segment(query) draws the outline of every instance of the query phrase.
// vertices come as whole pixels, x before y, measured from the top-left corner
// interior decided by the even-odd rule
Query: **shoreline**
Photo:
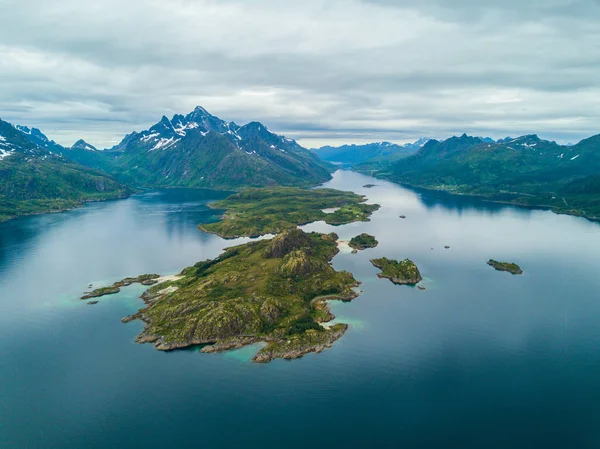
[[[259,342],[267,345],[253,356],[252,362],[265,363],[277,358],[295,359],[312,352],[319,353],[333,345],[348,329],[350,325],[343,323],[332,323],[335,317],[329,306],[328,301],[351,301],[363,293],[357,288],[362,284],[354,278],[340,293],[320,295],[309,300],[316,311],[314,321],[321,329],[310,328],[300,333],[285,333],[270,331],[253,330],[249,333],[241,333],[223,337],[211,336],[196,338],[182,334],[166,340],[168,335],[163,332],[154,323],[155,316],[150,312],[153,307],[159,305],[187,283],[178,285],[178,281],[188,278],[183,274],[158,277],[156,284],[144,291],[140,297],[146,306],[133,314],[120,319],[124,324],[139,319],[146,324],[135,340],[139,344],[152,343],[156,350],[167,352],[200,346],[203,353],[216,353],[245,347]],[[339,253],[336,242],[335,252],[332,258]]]
[[[251,358],[254,363],[266,363],[279,358],[288,360],[300,358],[309,353],[318,353],[332,347],[334,343],[342,337],[349,327],[347,323],[327,324],[335,319],[335,315],[331,312],[327,301],[351,301],[360,296],[360,293],[354,290],[347,295],[331,295],[313,298],[311,302],[318,308],[327,314],[327,319],[318,322],[323,328],[324,332],[308,331],[317,340],[306,342],[300,346],[284,347],[290,345],[294,339],[298,340],[306,335],[303,334],[280,338],[257,335],[242,335],[230,337],[220,340],[193,340],[165,343],[163,337],[146,333],[152,321],[148,315],[144,313],[147,308],[164,299],[170,292],[165,291],[168,287],[153,295],[147,294],[147,289],[140,297],[147,306],[134,314],[122,318],[121,323],[127,323],[138,320],[145,323],[144,329],[137,335],[135,342],[141,344],[152,343],[157,350],[163,352],[170,352],[199,346],[203,346],[201,353],[220,353],[235,349],[239,349],[258,343],[267,344]],[[361,286],[358,280],[354,288]]]
[[[563,215],[582,218],[595,223],[600,223],[600,217],[566,211],[562,211],[546,204],[524,204],[512,201],[495,199],[491,196],[480,194],[456,192],[444,189],[429,186],[417,185],[404,182],[397,182],[384,177],[378,177],[367,172],[355,171],[356,173],[382,180],[416,191],[421,190],[427,192],[443,193],[452,196],[475,199],[480,201],[532,210],[537,210],[548,211],[558,215]],[[515,192],[499,193],[498,195],[515,195],[526,196],[534,198],[538,196],[532,194]]]
[[[127,199],[136,194],[137,193],[132,193],[122,196],[118,196],[110,198],[96,199],[78,200],[73,200],[76,204],[71,207],[66,207],[53,210],[49,210],[37,212],[26,213],[8,217],[4,218],[0,218],[0,224],[8,222],[16,219],[36,216],[50,214],[57,214],[83,208],[86,204],[93,203],[116,201]]]

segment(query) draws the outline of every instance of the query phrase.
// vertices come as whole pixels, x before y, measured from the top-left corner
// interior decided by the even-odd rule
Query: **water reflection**
[[[77,299],[89,282],[103,283],[146,272],[173,273],[247,239],[228,241],[198,231],[196,224],[217,218],[205,203],[214,198],[210,192],[176,190],[149,192],[118,202],[92,204],[63,214],[24,218],[0,226],[0,447],[196,447],[256,447],[269,448],[314,446],[460,448],[501,447],[595,447],[600,438],[593,408],[599,398],[600,355],[598,254],[600,250],[599,226],[582,219],[477,202],[414,191],[358,174],[341,171],[326,186],[361,193],[383,206],[368,222],[336,227],[314,222],[306,229],[337,233],[345,240],[365,231],[376,236],[381,245],[354,255],[343,251],[332,261],[336,268],[351,271],[362,284],[363,295],[350,303],[334,302],[331,310],[351,329],[329,350],[293,362],[277,361],[261,367],[248,362],[256,347],[217,356],[188,351],[165,354],[133,342],[143,323],[122,324],[119,319],[141,308],[141,286],[134,285],[92,307]],[[379,278],[368,259],[382,256],[415,259],[426,279],[427,291],[400,287]],[[525,269],[523,277],[496,272],[484,263],[491,257],[515,261]]]

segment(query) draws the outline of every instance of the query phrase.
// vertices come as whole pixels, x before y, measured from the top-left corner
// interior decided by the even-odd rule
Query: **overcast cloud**
[[[404,142],[423,136],[443,138],[464,132],[495,137],[536,133],[545,138],[566,142],[600,133],[600,0],[227,0],[99,0],[91,3],[78,0],[0,0],[0,118],[18,124],[36,126],[61,144],[70,145],[80,137],[101,148],[113,145],[129,132],[144,129],[158,121],[163,114],[186,113],[199,104],[224,119],[243,123],[258,119],[275,131],[300,140],[305,146],[385,140]]]

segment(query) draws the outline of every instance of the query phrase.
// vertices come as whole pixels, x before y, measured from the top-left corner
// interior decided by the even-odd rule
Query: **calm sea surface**
[[[90,283],[97,286],[142,273],[172,274],[200,260],[217,256],[223,248],[246,240],[227,241],[198,231],[196,224],[217,219],[206,203],[224,195],[207,191],[174,190],[144,194],[120,201],[92,204],[71,212],[18,219],[0,225],[0,447],[21,448],[331,448],[600,448],[600,225],[578,218],[496,205],[439,194],[417,192],[351,172],[339,171],[326,186],[361,193],[383,206],[370,221],[335,228],[318,222],[305,229],[337,233],[345,240],[365,231],[378,237],[379,247],[354,255],[342,251],[333,261],[335,268],[351,271],[362,284],[363,294],[353,302],[331,304],[338,321],[350,323],[350,331],[328,351],[293,361],[278,360],[264,366],[250,363],[255,347],[213,356],[193,350],[165,353],[134,342],[142,323],[121,324],[120,319],[141,307],[142,286],[132,286],[91,306],[77,299]],[[426,292],[378,279],[368,259],[382,256],[414,259],[423,273]],[[517,262],[525,271],[523,277],[497,272],[485,264],[489,258]],[[374,189],[362,188],[367,183],[378,184]]]

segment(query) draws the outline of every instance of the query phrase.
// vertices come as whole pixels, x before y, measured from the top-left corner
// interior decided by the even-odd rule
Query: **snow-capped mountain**
[[[93,151],[98,151],[96,148],[82,139],[80,139],[70,148],[70,150],[74,150]]]
[[[107,174],[73,162],[61,155],[56,149],[56,144],[49,140],[38,130],[15,126],[0,119],[0,194],[0,221],[20,215],[59,210],[76,206],[87,200],[110,199],[122,197],[132,193],[130,189],[116,181]],[[40,145],[33,142],[39,141]]]
[[[315,185],[330,179],[329,167],[293,140],[269,131],[262,123],[253,122],[240,126],[233,122],[227,122],[211,114],[201,107],[197,107],[187,115],[176,114],[171,120],[164,115],[160,121],[147,130],[129,134],[117,145],[105,153],[113,158],[110,171],[128,182],[140,185],[205,187],[233,189],[245,186],[293,185]]]
[[[16,125],[15,128],[23,134],[29,141],[42,148],[44,148],[55,154],[62,154],[65,148],[54,141],[50,139],[42,132],[36,127],[30,128],[26,126]]]
[[[428,142],[429,138],[421,138],[413,143],[408,143],[401,145],[388,142],[377,142],[361,145],[345,145],[337,147],[327,146],[312,150],[322,159],[327,161],[351,165],[361,164],[375,158],[392,156],[399,157],[404,157],[408,155],[413,154]]]

